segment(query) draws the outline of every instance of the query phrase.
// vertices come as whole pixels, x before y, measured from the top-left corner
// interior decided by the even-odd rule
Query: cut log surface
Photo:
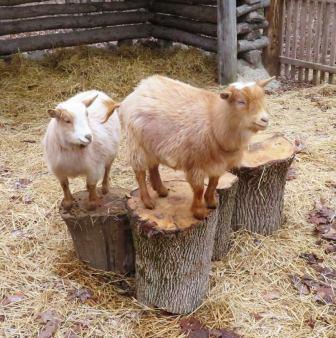
[[[287,171],[295,156],[295,149],[293,144],[280,134],[260,134],[254,137],[246,153],[245,151],[241,167],[233,172],[239,178],[235,204],[231,223],[233,230],[238,230],[244,228],[250,231],[265,235],[270,234],[279,229],[283,220],[283,211],[284,191]]]
[[[231,223],[233,211],[235,204],[235,197],[238,185],[238,179],[236,176],[229,173],[225,173],[220,179],[217,188],[218,199],[217,218],[217,225],[214,246],[212,260],[218,260],[222,259],[226,255],[230,248],[231,244],[231,240],[232,230]]]
[[[107,195],[103,195],[100,206],[95,211],[87,211],[86,206],[88,198],[86,190],[74,194],[75,199],[73,208],[69,211],[61,207],[59,211],[62,218],[66,224],[72,237],[75,250],[78,258],[92,267],[103,270],[124,273],[130,273],[134,272],[134,252],[131,232],[126,205],[126,198],[127,190],[115,187]]]
[[[161,308],[169,312],[179,314],[192,312],[200,305],[207,292],[211,260],[217,221],[217,211],[209,211],[209,216],[203,221],[196,220],[192,215],[190,209],[192,198],[192,192],[188,183],[184,181],[169,181],[164,184],[170,189],[168,198],[157,198],[153,191],[151,194],[157,203],[154,210],[144,209],[137,190],[132,193],[127,203],[129,211],[136,254],[136,292],[138,301],[148,306]]]

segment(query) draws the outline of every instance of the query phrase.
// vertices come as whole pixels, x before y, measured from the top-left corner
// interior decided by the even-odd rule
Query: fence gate
[[[281,74],[287,78],[298,81],[312,81],[316,84],[325,82],[336,83],[336,0],[283,0],[282,27],[280,55],[281,69]]]

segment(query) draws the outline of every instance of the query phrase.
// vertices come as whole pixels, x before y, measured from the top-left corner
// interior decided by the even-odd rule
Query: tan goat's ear
[[[256,81],[257,85],[261,86],[259,87],[264,87],[270,82],[276,78],[275,76],[272,77],[267,79],[261,80]]]
[[[82,103],[87,107],[88,107],[93,103],[96,98],[97,98],[98,94],[93,95],[95,96],[91,96],[82,100]]]
[[[61,113],[61,111],[57,109],[50,109],[49,108],[48,113],[51,118],[56,118],[60,117]]]
[[[227,100],[228,99],[232,96],[232,92],[228,91],[223,91],[225,92],[220,93],[220,97],[223,99]]]

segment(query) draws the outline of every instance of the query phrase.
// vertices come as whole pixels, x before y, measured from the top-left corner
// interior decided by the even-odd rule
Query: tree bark
[[[111,15],[111,13],[104,13],[95,15],[69,16],[59,16],[40,18],[24,19],[17,21],[9,21],[1,23],[0,28],[0,35],[12,34],[25,32],[49,30],[54,29],[84,28],[90,28],[120,25],[142,23],[146,22],[151,17],[150,13],[141,11],[134,11],[130,12],[121,12],[116,15]]]
[[[231,239],[232,231],[231,222],[233,211],[235,204],[235,197],[238,185],[238,181],[237,177],[229,173],[227,173],[221,177],[220,181],[217,188],[218,199],[217,218],[217,223],[214,246],[212,258],[215,261],[220,260],[226,255],[230,248],[231,244]]]
[[[190,209],[192,194],[189,183],[181,181],[169,181],[164,184],[170,189],[169,197],[165,198],[155,198],[157,207],[153,210],[144,209],[137,190],[132,193],[132,197],[128,201],[128,205],[136,254],[136,293],[138,301],[148,306],[161,308],[169,312],[179,314],[192,312],[200,305],[207,292],[212,253],[217,220],[217,211],[209,211],[209,215],[206,220],[200,221],[193,218]]]
[[[138,0],[136,1],[124,1],[102,2],[79,4],[43,4],[26,6],[16,7],[7,7],[1,8],[0,13],[0,19],[20,19],[30,17],[47,16],[61,14],[81,14],[94,12],[113,11],[132,10],[146,7],[150,1],[144,0]]]
[[[211,38],[190,33],[180,30],[172,28],[157,26],[153,26],[152,35],[156,38],[164,39],[189,45],[208,51],[213,52],[217,52],[217,43],[216,39]]]
[[[151,11],[157,13],[165,13],[197,20],[199,21],[213,23],[217,24],[217,8],[208,6],[196,6],[184,4],[170,3],[158,2],[154,2],[151,7]]]
[[[280,134],[269,135],[256,137],[249,147],[249,150],[245,152],[242,164],[239,169],[234,170],[234,174],[239,178],[234,210],[231,223],[233,230],[246,229],[250,231],[264,235],[270,234],[279,229],[282,223],[283,211],[284,192],[287,172],[295,156],[295,150],[293,145],[284,137]]]
[[[134,252],[131,232],[126,205],[126,194],[129,192],[124,189],[115,187],[107,195],[103,195],[101,206],[94,211],[88,211],[85,206],[87,199],[87,191],[82,191],[74,194],[74,206],[69,212],[60,206],[60,215],[67,226],[72,238],[77,257],[93,268],[121,273],[130,273],[134,272]]]
[[[95,29],[65,33],[60,33],[29,37],[7,40],[0,40],[0,55],[3,55],[15,53],[19,51],[23,52],[28,51],[48,49],[52,48],[76,46],[85,44],[89,44],[101,42],[115,41],[127,39],[146,38],[150,36],[151,26],[150,24],[140,24],[136,25],[130,25],[109,27],[107,28]]]

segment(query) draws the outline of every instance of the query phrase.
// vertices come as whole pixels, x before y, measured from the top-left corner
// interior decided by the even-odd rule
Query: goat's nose
[[[262,122],[267,123],[268,123],[269,119],[268,117],[262,117],[261,120]]]
[[[91,134],[87,134],[86,136],[85,134],[85,138],[90,142],[92,141],[92,135]]]

